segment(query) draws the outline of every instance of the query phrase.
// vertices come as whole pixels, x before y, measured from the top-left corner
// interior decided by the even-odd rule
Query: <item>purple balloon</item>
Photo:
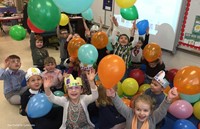
[[[193,112],[193,108],[191,104],[188,102],[184,100],[178,100],[174,102],[170,105],[170,106],[168,110],[168,112],[174,116],[174,117],[178,118],[183,119],[187,118],[191,116]]]

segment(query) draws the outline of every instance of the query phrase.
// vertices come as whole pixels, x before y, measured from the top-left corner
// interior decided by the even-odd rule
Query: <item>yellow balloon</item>
[[[150,84],[142,84],[139,88],[139,92],[138,90],[139,93],[144,92],[148,89],[150,88]]]
[[[135,4],[136,0],[116,0],[117,5],[122,8],[129,8],[133,6]]]
[[[68,24],[69,22],[69,17],[65,14],[62,13],[61,16],[59,25],[64,26]]]
[[[193,107],[193,113],[196,118],[200,120],[200,101],[199,101],[195,103]]]
[[[123,83],[119,82],[117,84],[117,92],[119,96],[122,96],[123,95],[122,84]]]
[[[131,96],[135,94],[135,92],[136,94],[139,88],[139,86],[136,80],[132,78],[126,78],[122,83],[122,89],[125,95]]]

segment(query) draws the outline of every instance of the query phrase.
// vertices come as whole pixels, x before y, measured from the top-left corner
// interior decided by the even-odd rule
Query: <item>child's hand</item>
[[[94,79],[97,73],[96,73],[95,69],[91,69],[87,72],[86,73],[87,79],[90,81],[94,81]]]
[[[51,86],[52,81],[50,80],[53,80],[53,76],[48,76],[43,79],[43,84],[44,88],[50,88]]]
[[[116,91],[112,88],[108,89],[106,89],[106,95],[109,97],[115,97],[116,93]]]
[[[68,74],[65,70],[63,73],[63,77],[66,78],[68,78],[70,74]]]
[[[177,88],[175,87],[174,87],[171,89],[170,90],[168,93],[167,100],[170,102],[175,98],[178,96]]]
[[[147,27],[146,32],[147,36],[149,33],[149,27]]]
[[[118,21],[117,20],[113,15],[112,20],[113,22],[116,27],[118,27]]]
[[[90,34],[90,30],[88,29],[86,30],[85,31],[85,35],[88,37],[92,36]]]
[[[4,66],[5,69],[9,67],[10,63],[10,61],[7,57],[7,59],[5,59]]]

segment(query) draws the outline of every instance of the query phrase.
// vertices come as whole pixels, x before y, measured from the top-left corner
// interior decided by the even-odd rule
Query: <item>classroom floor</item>
[[[21,57],[21,60],[22,64],[21,69],[25,70],[25,71],[30,67],[32,66],[32,62],[30,50],[29,45],[29,35],[25,40],[21,41],[15,41],[11,39],[8,35],[9,34],[5,35],[0,32],[0,64],[2,68],[2,66],[6,57],[11,54],[15,54]],[[5,99],[3,93],[3,81],[0,81],[0,129],[31,129],[31,128],[26,117],[20,115],[19,112],[19,107],[17,106],[10,105]],[[167,70],[168,69],[175,68],[180,68],[184,66],[193,65],[200,66],[200,61],[199,56],[187,53],[188,52],[179,51],[174,55],[173,55],[168,52],[163,51],[163,59],[166,65]],[[52,56],[57,59],[57,63],[59,63],[59,51],[54,48],[47,48],[51,57]]]

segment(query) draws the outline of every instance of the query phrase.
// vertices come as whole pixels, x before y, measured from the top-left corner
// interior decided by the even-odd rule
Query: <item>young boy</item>
[[[155,101],[155,109],[158,108],[162,101],[164,100],[165,96],[164,92],[163,92],[165,88],[169,85],[169,83],[165,78],[165,73],[163,70],[159,72],[153,79],[150,85],[150,88],[145,91],[145,95],[146,94],[152,97],[152,99],[156,100]]]
[[[20,70],[21,65],[21,61],[19,56],[15,55],[10,55],[5,59],[4,66],[3,68],[0,68],[0,80],[4,80],[4,95],[5,97],[11,105],[12,104],[16,105],[20,104],[20,99],[21,99],[20,95],[28,88],[26,87],[22,87],[22,85],[21,84],[24,78],[26,73],[22,70]]]
[[[39,35],[35,35],[35,40],[36,38],[35,44],[35,48],[32,49],[32,53],[33,65],[38,68],[42,71],[44,71],[44,59],[47,57],[49,57],[49,54],[47,50],[43,48],[43,37]]]

